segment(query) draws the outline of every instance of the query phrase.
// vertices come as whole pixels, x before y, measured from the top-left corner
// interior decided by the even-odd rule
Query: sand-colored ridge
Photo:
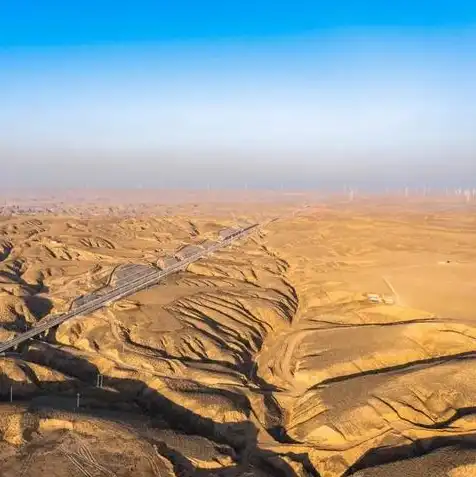
[[[287,218],[272,222],[259,234],[214,254],[150,288],[92,314],[67,321],[42,338],[0,358],[0,467],[2,476],[211,476],[371,477],[408,475],[463,477],[476,474],[476,458],[472,448],[476,431],[474,360],[476,356],[475,316],[476,224],[467,210],[416,204],[380,204],[370,201],[352,204],[331,203],[306,209],[306,214],[291,216],[289,204],[236,206],[236,219],[251,223],[258,218],[282,214]],[[217,239],[218,231],[235,224],[230,208],[195,214],[199,207],[192,206],[124,217],[114,211],[81,217],[45,215],[11,217],[0,221],[0,339],[6,339],[49,316],[69,309],[80,295],[100,294],[184,246]],[[371,294],[389,297],[386,303],[371,303]]]

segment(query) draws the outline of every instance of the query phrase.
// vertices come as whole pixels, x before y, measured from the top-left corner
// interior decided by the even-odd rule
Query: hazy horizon
[[[97,13],[98,17],[78,14],[76,25],[72,11],[63,9],[48,18],[54,6],[22,13],[16,6],[0,7],[0,186],[131,187],[237,187],[304,188],[348,184],[372,187],[381,184],[391,185],[471,186],[476,168],[476,8],[468,7],[464,16],[445,16],[458,2],[437,7],[404,5],[402,9],[415,14],[413,23],[398,17],[391,23],[388,8],[367,9],[352,7],[360,16],[339,17],[338,8],[325,7],[327,22],[322,21],[320,7],[307,5],[302,15],[286,25],[285,12],[260,23],[266,12],[236,11],[238,26],[222,25],[224,11],[204,8],[193,28],[171,7],[144,9],[131,19],[118,7],[109,19],[107,7]],[[167,21],[176,23],[173,31],[166,30]],[[254,29],[246,30],[246,17]]]

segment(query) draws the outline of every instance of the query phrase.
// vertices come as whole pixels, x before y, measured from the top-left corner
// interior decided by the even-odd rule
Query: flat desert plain
[[[94,214],[16,214],[0,217],[0,341],[6,340],[52,316],[69,310],[79,295],[97,292],[118,280],[123,264],[155,264],[158,257],[170,255],[184,244],[216,239],[219,231],[239,221],[250,223],[282,215],[257,233],[194,264],[156,285],[86,316],[74,318],[0,357],[0,473],[1,477],[107,476],[186,476],[457,477],[476,476],[476,207],[458,202],[364,199],[351,202],[317,201],[295,215],[290,213],[298,204],[261,202],[217,207],[196,205],[122,215],[96,209]]]

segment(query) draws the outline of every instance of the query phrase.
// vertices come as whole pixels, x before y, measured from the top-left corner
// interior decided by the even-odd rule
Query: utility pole
[[[10,385],[10,403],[14,402],[13,401],[13,387],[14,386]]]
[[[80,393],[77,393],[76,396],[76,409],[79,409],[80,403]]]

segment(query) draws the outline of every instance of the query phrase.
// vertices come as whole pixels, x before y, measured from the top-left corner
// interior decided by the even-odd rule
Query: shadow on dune
[[[307,454],[281,454],[260,447],[257,428],[250,420],[222,423],[198,414],[167,397],[141,380],[104,375],[103,389],[96,386],[99,369],[86,359],[75,356],[65,350],[53,349],[47,354],[42,348],[25,351],[19,358],[18,364],[30,380],[29,384],[16,382],[4,375],[0,377],[0,397],[2,401],[9,401],[10,385],[14,390],[14,403],[23,405],[30,412],[25,423],[25,439],[29,440],[34,433],[33,423],[39,414],[60,412],[75,413],[83,418],[98,418],[104,421],[124,424],[131,416],[146,417],[149,423],[148,433],[141,428],[132,426],[138,438],[146,440],[163,456],[171,462],[177,476],[210,476],[233,477],[237,476],[296,477],[298,473],[281,457],[285,455],[294,461],[300,463],[309,476],[318,477],[318,473],[312,465]],[[439,448],[452,447],[456,449],[476,449],[476,433],[460,436],[437,437],[416,441],[410,445],[376,448],[369,451],[344,473],[342,477],[349,477],[359,471],[397,462],[424,455]],[[203,437],[224,455],[232,458],[234,465],[214,470],[197,468],[181,449],[160,437],[160,431],[173,431],[184,438]],[[197,390],[203,396],[203,406],[216,405],[213,400],[207,403],[208,395],[226,398],[247,415],[252,411],[246,396],[230,391],[212,390],[205,388]],[[28,362],[41,364],[62,372],[71,378],[65,382],[39,381],[29,367]],[[268,430],[277,441],[287,442],[285,432],[270,422]],[[457,417],[476,413],[476,408],[461,409]],[[77,392],[81,396],[80,407],[76,408]],[[268,406],[274,407],[274,402],[267,402]]]
[[[30,311],[38,320],[43,318],[49,314],[53,308],[53,303],[48,299],[37,295],[33,295],[25,298],[25,302],[27,306]]]
[[[464,435],[439,437],[417,440],[410,444],[396,447],[383,447],[369,450],[357,463],[352,466],[344,473],[343,477],[350,477],[356,473],[363,470],[370,469],[387,464],[399,462],[426,455],[435,450],[450,447],[456,451],[472,450],[476,451],[476,433],[469,433]],[[442,461],[438,467],[439,475],[443,475],[453,469],[452,463]],[[444,470],[441,465],[448,465]]]
[[[16,283],[22,285],[26,287],[30,287],[30,285],[24,280],[20,277],[19,277],[17,273],[14,273],[10,271],[9,271],[4,270],[0,271],[0,283]]]
[[[11,243],[7,243],[6,242],[2,243],[0,251],[0,262],[5,261],[10,255],[13,249],[13,245]]]
[[[4,375],[0,382],[0,400],[9,401],[10,386],[13,385],[15,404],[24,406],[29,412],[25,414],[24,437],[28,441],[35,433],[35,421],[39,421],[39,415],[50,412],[75,413],[79,415],[124,424],[123,416],[129,416],[134,413],[138,416],[147,416],[151,423],[149,431],[172,430],[183,436],[198,436],[205,438],[225,454],[231,455],[234,465],[214,470],[198,470],[189,459],[179,450],[158,437],[154,437],[152,431],[142,436],[140,428],[136,430],[137,436],[148,441],[163,456],[171,462],[177,476],[214,476],[229,477],[242,476],[297,477],[296,471],[278,454],[259,447],[257,427],[250,421],[221,423],[200,415],[169,399],[140,380],[120,378],[104,375],[103,389],[95,386],[99,369],[85,359],[74,356],[66,351],[55,349],[49,358],[40,350],[30,350],[23,353],[18,363],[32,382],[28,384],[14,381]],[[45,381],[40,383],[32,371],[28,369],[28,361],[44,365],[62,372],[72,379],[62,383]],[[225,396],[248,414],[249,403],[244,396],[229,392]],[[301,462],[311,476],[318,477],[307,456],[294,454],[293,459]],[[80,407],[76,408],[77,393],[80,393]],[[217,395],[221,395],[221,390],[217,390]],[[204,406],[207,406],[205,393]]]
[[[309,388],[308,391],[316,390],[323,386],[342,382],[346,382],[352,379],[361,378],[367,376],[383,375],[384,374],[389,375],[390,373],[397,374],[403,374],[416,368],[428,367],[439,364],[455,361],[473,360],[476,359],[476,351],[469,351],[441,356],[410,361],[406,363],[366,370],[355,372],[357,373],[343,375],[326,379],[323,380]]]

